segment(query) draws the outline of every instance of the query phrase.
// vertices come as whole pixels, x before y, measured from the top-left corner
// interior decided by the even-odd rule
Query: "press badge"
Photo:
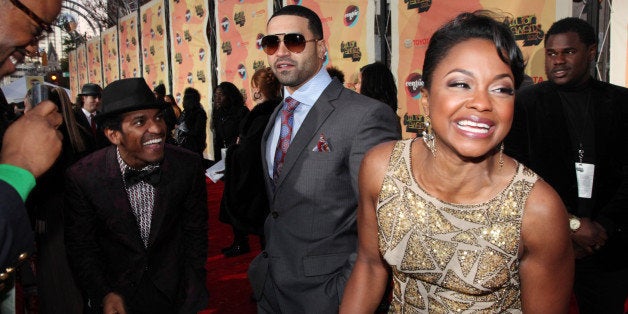
[[[592,194],[593,183],[594,177],[594,171],[595,165],[593,164],[576,162],[575,165],[578,187],[578,197],[583,198],[591,198]]]

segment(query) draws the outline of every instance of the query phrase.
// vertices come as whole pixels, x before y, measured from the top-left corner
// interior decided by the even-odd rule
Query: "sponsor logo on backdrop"
[[[349,41],[345,43],[344,40],[341,44],[340,50],[343,56],[343,58],[352,60],[352,62],[356,62],[360,61],[361,57],[361,52],[359,47],[358,46],[356,41]]]
[[[234,21],[238,26],[242,27],[245,25],[246,19],[244,11],[241,11],[234,14]]]
[[[403,124],[406,125],[406,132],[413,133],[421,133],[424,129],[424,116],[420,115],[409,115],[406,113],[403,118]]]
[[[350,27],[354,27],[357,23],[359,16],[360,11],[358,7],[354,5],[351,5],[346,8],[344,16],[344,25]]]
[[[409,75],[405,81],[406,92],[408,96],[415,99],[419,99],[420,97],[420,88],[423,87],[422,75],[418,73],[411,73]]]
[[[516,40],[523,40],[523,46],[534,46],[539,45],[544,38],[545,33],[542,29],[542,25],[537,23],[537,17],[534,15],[526,15],[513,18],[514,19],[507,18],[504,22],[509,26],[511,31],[514,35]]]
[[[238,70],[237,72],[240,77],[240,78],[245,79],[246,77],[246,69],[244,65],[243,64],[239,64],[238,66]]]
[[[230,23],[228,17],[224,17],[221,21],[220,25],[224,32],[228,32],[229,27]]]
[[[221,48],[224,54],[230,55],[232,51],[232,46],[230,41],[226,41],[221,44]]]
[[[253,68],[254,72],[262,68],[266,68],[265,63],[263,60],[255,60],[253,63]]]
[[[430,9],[432,4],[432,0],[403,0],[405,1],[403,2],[407,4],[407,10],[419,9],[418,10],[418,12],[421,13],[426,12]]]
[[[259,34],[256,37],[256,47],[258,50],[262,49],[261,41],[264,36],[265,35],[261,33],[257,33]]]

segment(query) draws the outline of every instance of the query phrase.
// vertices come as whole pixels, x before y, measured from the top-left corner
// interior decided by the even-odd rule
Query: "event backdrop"
[[[517,1],[482,0],[392,0],[391,4],[392,18],[392,41],[393,51],[391,65],[391,70],[396,74],[399,104],[398,114],[402,119],[403,138],[413,137],[422,131],[422,118],[419,105],[423,59],[431,36],[435,30],[461,12],[488,9],[505,16],[505,22],[509,24],[521,49],[527,62],[526,73],[536,82],[546,80],[544,72],[544,52],[542,43],[546,30],[557,18],[557,2],[568,0],[539,0]]]
[[[140,77],[141,75],[139,59],[139,44],[138,39],[139,35],[138,30],[138,21],[137,12],[133,12],[118,20],[119,55],[120,71],[120,78]]]
[[[191,86],[201,93],[201,103],[210,118],[211,114],[211,62],[211,50],[206,33],[209,17],[209,5],[208,0],[190,0],[186,1],[170,0],[169,4],[170,16],[170,40],[172,72],[172,90],[167,93],[174,95],[176,101],[181,107],[184,89]],[[212,134],[210,130],[208,121],[207,138],[207,156],[213,156],[212,142]]]
[[[325,66],[333,66],[344,72],[347,83],[351,76],[355,76],[361,67],[375,61],[374,47],[375,43],[374,37],[375,1],[363,0],[342,1],[332,0],[284,0],[284,5],[299,4],[308,7],[318,14],[323,23],[323,30],[328,50],[328,59]]]
[[[169,85],[168,78],[168,71],[169,67],[166,48],[167,42],[165,18],[164,0],[153,0],[140,7],[141,25],[141,43],[143,67],[142,68],[142,75],[150,87],[153,88],[159,84]]]
[[[68,67],[71,96],[72,102],[76,98],[79,88],[78,74],[77,67],[77,50],[73,50],[68,53]]]
[[[628,1],[614,1],[612,5],[610,24],[610,38],[612,39],[610,43],[610,82],[617,85],[628,87],[628,11]]]
[[[103,65],[103,74],[104,82],[103,87],[114,81],[119,79],[119,70],[118,47],[118,38],[117,27],[114,26],[102,32],[100,37],[101,41]]]
[[[77,61],[78,83],[78,87],[80,91],[80,87],[87,83],[88,83],[88,76],[87,57],[86,44],[81,44],[76,48],[77,56]]]
[[[267,58],[260,45],[261,38],[265,35],[266,23],[272,12],[272,1],[264,0],[252,0],[245,2],[237,0],[226,0],[217,2],[216,12],[217,44],[216,48],[218,60],[218,80],[231,82],[241,90],[247,102],[251,104],[250,78],[257,69],[268,66]]]
[[[193,87],[199,91],[203,100],[202,105],[210,112],[209,92],[211,88],[211,51],[206,32],[209,19],[208,8],[208,0],[192,0],[186,1],[170,0],[170,19],[171,49],[172,79],[172,90],[167,93],[174,95],[180,105],[184,89],[188,87]]]
[[[87,58],[88,78],[88,82],[97,84],[101,86],[103,85],[102,70],[101,53],[100,38],[96,37],[87,42]]]

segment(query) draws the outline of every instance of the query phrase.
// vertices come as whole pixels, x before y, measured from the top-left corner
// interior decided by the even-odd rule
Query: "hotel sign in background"
[[[391,0],[392,26],[392,51],[391,70],[396,74],[399,105],[398,114],[402,119],[403,138],[413,137],[422,131],[422,118],[419,105],[423,59],[432,34],[442,25],[462,12],[471,12],[482,9],[488,9],[507,16],[506,20],[514,34],[527,62],[526,74],[530,75],[535,82],[546,80],[544,69],[543,37],[548,28],[556,19],[564,16],[558,16],[557,12],[561,12],[565,16],[569,16],[571,12],[571,0],[539,0],[517,1],[485,0]]]

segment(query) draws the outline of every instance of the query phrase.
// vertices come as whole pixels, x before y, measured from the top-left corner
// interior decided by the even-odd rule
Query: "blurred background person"
[[[214,161],[216,162],[222,159],[221,151],[236,143],[239,133],[239,124],[249,110],[245,105],[245,100],[242,94],[234,84],[230,82],[222,82],[217,87],[214,93],[212,119],[211,126],[214,132],[214,137],[213,141],[214,147]]]
[[[238,141],[227,149],[225,174],[224,178],[225,186],[221,203],[220,220],[231,225],[233,230],[234,240],[232,245],[222,250],[226,257],[237,256],[249,252],[248,234],[254,234],[259,236],[262,250],[265,244],[263,232],[264,221],[269,211],[268,197],[265,190],[261,151],[261,139],[270,116],[278,104],[282,102],[281,91],[281,85],[269,66],[256,70],[251,79],[251,86],[253,102],[249,107],[250,111],[241,122]]]
[[[98,84],[88,83],[83,85],[80,92],[77,97],[77,101],[75,105],[75,118],[79,125],[79,129],[84,142],[87,148],[86,152],[90,153],[107,146],[111,145],[104,135],[103,131],[99,129],[95,118],[100,109],[100,100],[102,89]]]
[[[335,67],[332,66],[327,68],[327,71],[331,78],[337,78],[343,85],[345,82],[345,77],[344,72],[339,69],[336,67]]]
[[[347,285],[341,306],[341,313],[373,313],[386,287],[389,270],[392,270],[394,286],[390,312],[467,312],[566,313],[569,308],[573,280],[574,260],[565,208],[556,192],[537,175],[520,163],[503,153],[502,142],[510,130],[514,110],[515,90],[523,80],[524,65],[521,53],[508,26],[491,18],[489,12],[461,13],[433,34],[425,55],[421,104],[428,126],[421,141],[413,139],[385,143],[368,152],[363,161],[359,176],[360,202],[358,213],[359,244],[357,261]]]
[[[357,82],[354,86],[356,91],[363,95],[379,100],[392,108],[396,113],[398,108],[397,89],[394,77],[392,73],[384,63],[378,62],[374,62],[361,68],[357,78]]]
[[[64,203],[63,199],[65,191],[64,186],[64,173],[67,168],[86,154],[88,148],[82,135],[70,100],[65,90],[59,87],[43,86],[49,90],[49,99],[56,104],[63,117],[63,123],[59,129],[63,135],[62,153],[50,169],[37,179],[37,184],[26,201],[26,207],[34,221],[37,249],[37,255],[35,259],[35,267],[38,305],[40,313],[82,313],[83,309],[82,295],[76,285],[68,263],[64,242],[64,233],[63,213]]]
[[[177,120],[180,116],[182,111],[180,107],[178,105],[173,95],[169,94],[168,94],[164,96],[164,101],[169,104],[170,104],[172,108],[174,113]]]
[[[177,128],[175,134],[175,140],[178,145],[202,156],[206,146],[206,137],[207,115],[200,103],[200,93],[195,89],[190,87],[185,89],[183,100],[183,111],[178,120]]]

